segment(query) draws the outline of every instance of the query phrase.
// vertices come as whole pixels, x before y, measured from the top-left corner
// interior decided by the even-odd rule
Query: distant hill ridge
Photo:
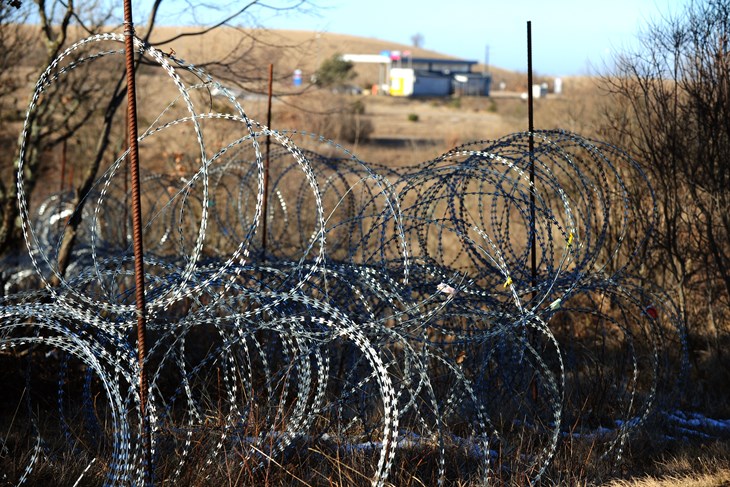
[[[411,51],[413,57],[425,57],[447,59],[464,59],[455,56],[386,40],[339,33],[298,30],[286,30],[222,27],[200,36],[187,36],[156,46],[167,52],[174,51],[177,56],[193,64],[234,61],[252,74],[261,72],[260,77],[264,77],[268,64],[273,62],[277,78],[284,76],[296,69],[302,69],[305,78],[311,75],[324,60],[336,54],[377,54],[385,50]],[[156,26],[151,37],[153,44],[161,43],[180,34],[196,32],[201,29],[190,26]],[[372,72],[378,70],[376,66],[359,66],[355,69],[359,75],[355,82],[364,85],[373,78]],[[516,73],[490,66],[489,70],[498,78],[512,78]],[[86,36],[84,31],[72,27],[68,39],[69,44]],[[35,54],[40,56],[43,48],[39,39]],[[27,29],[39,29],[38,25],[27,25]],[[138,36],[144,34],[138,25]],[[484,66],[476,65],[475,70],[481,70]],[[121,32],[121,28],[108,30]],[[236,55],[230,55],[236,49]]]
[[[464,59],[458,57],[427,49],[381,39],[337,33],[299,30],[251,29],[237,29],[226,27],[209,33],[201,38],[185,37],[160,47],[164,49],[174,48],[177,55],[190,62],[211,57],[223,58],[232,47],[239,44],[246,53],[246,61],[253,66],[263,66],[273,63],[278,74],[300,69],[304,72],[305,77],[314,72],[319,64],[326,59],[336,54],[377,54],[385,50],[411,51],[413,57],[426,57],[442,59]],[[194,31],[192,27],[156,27],[151,41],[158,42],[180,33]],[[360,74],[358,81],[370,74],[376,67],[357,66],[357,70]],[[509,77],[515,73],[490,66],[490,72],[500,77]],[[478,65],[474,69],[481,70],[484,66]]]
[[[380,39],[363,37],[346,34],[297,30],[247,29],[222,28],[206,34],[201,38],[183,38],[169,44],[179,54],[183,56],[188,52],[195,56],[223,55],[234,45],[241,42],[243,46],[256,46],[255,51],[249,53],[257,58],[268,55],[275,61],[307,70],[315,69],[319,63],[335,54],[377,54],[385,50],[411,51],[413,57],[429,57],[447,59],[460,59],[460,58],[435,51]],[[154,43],[171,37],[179,33],[194,31],[191,27],[156,27],[152,39]],[[273,54],[272,49],[280,51]]]

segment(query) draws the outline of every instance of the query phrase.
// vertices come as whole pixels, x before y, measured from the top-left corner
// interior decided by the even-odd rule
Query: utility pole
[[[483,70],[485,75],[489,73],[489,64],[490,58],[489,60],[490,54],[490,47],[488,43],[485,47],[484,68]]]

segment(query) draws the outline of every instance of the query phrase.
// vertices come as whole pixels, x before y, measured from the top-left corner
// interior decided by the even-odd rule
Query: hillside
[[[241,29],[225,27],[206,34],[201,37],[186,37],[170,42],[164,41],[177,35],[195,32],[193,27],[157,27],[154,32],[151,41],[155,43],[164,42],[159,47],[164,50],[173,48],[180,57],[193,62],[197,59],[224,59],[234,47],[246,53],[252,62],[272,62],[281,69],[288,70],[297,68],[307,71],[313,71],[321,61],[335,54],[355,53],[360,54],[377,54],[384,50],[410,50],[414,56],[453,59],[458,58],[437,52],[374,38],[367,38],[337,33],[291,30]]]
[[[151,41],[155,46],[167,52],[175,51],[176,56],[196,65],[209,67],[225,63],[234,63],[238,73],[244,73],[248,79],[267,79],[268,64],[273,63],[276,79],[288,79],[295,69],[302,69],[305,81],[314,72],[321,62],[335,54],[377,54],[385,50],[411,51],[414,57],[427,57],[449,59],[461,59],[457,56],[372,37],[362,37],[339,33],[295,30],[248,29],[228,27],[222,27],[202,35],[190,35],[199,32],[197,27],[181,27],[159,26],[154,29]],[[509,91],[524,91],[525,74],[490,66],[488,71],[493,75],[495,86],[503,81]],[[377,80],[378,66],[358,65],[355,70],[358,76],[353,82],[364,87]],[[35,68],[37,59],[43,55],[43,47],[38,36],[32,34],[31,38],[38,39],[38,44],[27,46],[27,54],[20,63],[27,68]],[[71,27],[68,44],[87,36],[82,30]],[[40,28],[35,25],[25,25],[24,28],[34,31]],[[481,72],[485,67],[479,63],[474,69]],[[121,28],[110,28],[110,31],[121,32]],[[143,36],[144,32],[138,30],[138,35]]]
[[[264,79],[269,62],[274,64],[275,77],[279,79],[290,76],[294,69],[302,69],[305,81],[322,61],[336,54],[377,54],[385,50],[411,51],[413,57],[426,57],[452,59],[460,58],[439,52],[381,39],[362,37],[339,33],[293,30],[239,29],[229,27],[221,28],[200,37],[182,37],[171,42],[165,42],[182,34],[188,34],[196,31],[191,27],[157,27],[153,33],[152,42],[165,51],[174,50],[177,56],[196,64],[202,61],[233,61],[245,64],[249,70],[257,70]],[[508,90],[521,90],[524,83],[524,74],[490,66],[489,70],[497,83],[504,80]],[[355,70],[359,76],[353,82],[364,87],[378,80],[378,66],[358,65]],[[478,64],[475,69],[481,71],[484,67]]]

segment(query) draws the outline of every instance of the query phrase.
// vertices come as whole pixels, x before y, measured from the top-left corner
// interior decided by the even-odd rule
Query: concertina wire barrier
[[[419,448],[431,448],[430,475],[440,483],[447,479],[449,458],[459,448],[478,482],[515,475],[536,483],[549,467],[562,441],[588,437],[607,461],[618,462],[629,439],[649,421],[653,410],[677,399],[686,365],[686,342],[676,309],[665,293],[637,275],[656,217],[654,194],[641,167],[617,147],[559,130],[533,132],[534,151],[528,149],[529,132],[460,146],[426,163],[396,169],[366,163],[332,141],[301,131],[273,131],[248,118],[236,98],[201,69],[137,41],[136,48],[148,63],[163,69],[177,90],[139,137],[143,166],[150,147],[178,145],[185,153],[166,174],[147,173],[142,182],[148,339],[149,417],[154,465],[175,465],[163,474],[165,482],[184,481],[196,463],[237,462],[251,469],[277,468],[294,452],[316,444],[346,461],[348,455],[365,457],[367,483],[385,485],[399,456]],[[133,259],[123,154],[100,176],[81,210],[73,207],[71,193],[55,193],[32,209],[26,204],[23,167],[28,151],[30,122],[55,86],[78,70],[108,69],[109,59],[121,59],[123,36],[104,33],[79,41],[61,54],[39,78],[21,139],[18,175],[19,203],[29,257],[4,264],[4,296],[0,304],[0,360],[20,371],[3,400],[28,418],[14,423],[21,440],[11,443],[13,424],[4,439],[2,456],[24,459],[11,482],[23,485],[43,459],[60,455],[101,471],[108,486],[146,483],[137,380]],[[67,220],[74,211],[84,212],[71,264],[57,287],[50,286]],[[264,205],[264,141],[271,139],[268,203]],[[260,248],[263,207],[268,211],[267,249]],[[535,237],[538,273],[532,277],[529,241]],[[211,89],[223,94],[209,112]],[[527,176],[534,163],[535,185]]]

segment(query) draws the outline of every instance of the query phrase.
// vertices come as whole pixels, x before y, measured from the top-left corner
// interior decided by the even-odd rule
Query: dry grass
[[[675,477],[664,477],[660,478],[648,477],[633,481],[620,481],[614,482],[608,485],[615,487],[718,487],[730,485],[730,471],[724,471],[716,474],[704,474],[697,476]]]
[[[673,452],[665,455],[646,468],[649,474],[636,474],[631,478],[611,481],[604,485],[611,487],[697,487],[730,486],[730,444],[726,442],[705,444],[686,444],[675,448]]]

